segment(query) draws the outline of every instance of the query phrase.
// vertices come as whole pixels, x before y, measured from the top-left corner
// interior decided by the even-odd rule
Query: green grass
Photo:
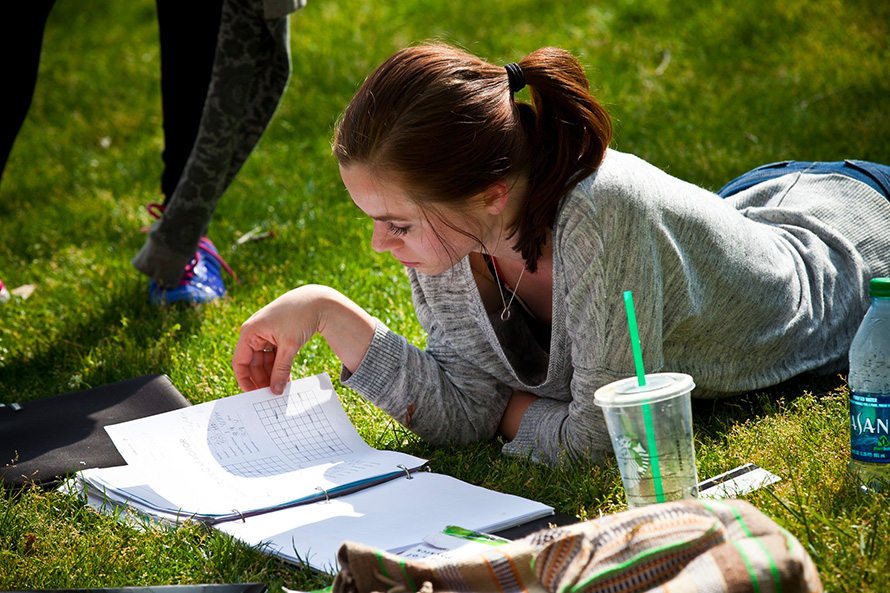
[[[415,41],[439,37],[459,44],[495,62],[515,61],[540,46],[557,44],[582,58],[595,91],[616,119],[616,148],[637,154],[678,176],[714,189],[743,171],[769,161],[860,159],[890,162],[890,4],[871,0],[714,2],[646,0],[534,2],[528,0],[359,2],[313,0],[291,19],[294,70],[288,92],[260,144],[220,204],[209,235],[245,282],[230,285],[230,297],[213,307],[160,310],[147,305],[147,281],[128,264],[145,239],[138,229],[150,221],[142,206],[159,198],[161,136],[158,51],[154,3],[97,1],[88,6],[60,1],[50,18],[36,96],[0,186],[0,277],[11,287],[36,283],[34,295],[0,306],[0,402],[21,401],[104,384],[147,373],[165,373],[195,403],[238,392],[229,364],[240,323],[258,308],[294,286],[310,282],[333,285],[419,345],[425,340],[412,312],[409,287],[397,262],[369,250],[370,227],[345,196],[329,146],[333,123],[364,76],[392,52]],[[886,524],[888,495],[864,495],[844,477],[849,445],[843,377],[798,382],[695,409],[699,476],[711,476],[745,462],[754,462],[783,477],[778,485],[750,495],[748,499],[798,537],[815,559],[828,591],[885,591],[890,589],[890,535]],[[0,499],[0,588],[86,587],[260,580],[301,590],[323,586],[328,581],[198,528],[138,530],[94,513],[66,495],[35,492]],[[582,470],[541,468],[499,455],[499,442],[456,448],[432,447],[418,440],[347,390],[338,388],[348,412],[364,437],[375,446],[403,450],[430,458],[434,470],[495,489],[536,498],[583,519],[623,509],[623,495],[614,465]],[[297,358],[295,376],[328,371],[336,378],[338,364],[324,343],[315,338]],[[237,238],[255,227],[275,232],[274,238],[234,248]]]

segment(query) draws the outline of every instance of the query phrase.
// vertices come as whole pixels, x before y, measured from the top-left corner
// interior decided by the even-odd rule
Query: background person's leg
[[[0,178],[1,178],[14,143],[30,107],[37,79],[45,26],[55,0],[27,0],[8,3],[4,5],[0,22],[0,53],[3,57],[3,73],[4,83],[2,117],[0,117]]]
[[[164,204],[172,196],[196,140],[212,74],[220,23],[223,0],[156,0],[160,45],[162,110],[164,138],[164,149],[162,154],[164,169],[161,178],[161,191],[164,197]]]
[[[16,138],[29,111],[37,79],[45,26],[55,0],[29,0],[24,2],[13,2],[3,8],[3,14],[0,18],[0,53],[3,57],[4,90],[3,94],[4,102],[0,118],[0,182]],[[8,301],[12,296],[0,278],[0,303]]]
[[[168,199],[163,217],[152,226],[147,242],[131,262],[161,287],[176,287],[186,266],[193,258],[199,243],[206,233],[217,203],[258,142],[276,109],[286,86],[290,72],[289,30],[287,16],[265,20],[262,0],[226,0],[223,8],[213,73],[197,139],[173,195]]]

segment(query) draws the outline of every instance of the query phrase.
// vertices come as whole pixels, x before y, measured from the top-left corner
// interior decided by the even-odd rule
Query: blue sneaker
[[[152,280],[149,287],[150,302],[155,305],[164,306],[179,301],[185,301],[192,304],[201,304],[213,301],[224,296],[226,292],[220,269],[224,269],[235,278],[232,270],[219,254],[212,242],[206,238],[202,238],[195,256],[187,266],[177,287],[170,289],[164,289],[160,287]]]
[[[155,305],[164,306],[181,300],[193,304],[201,304],[210,302],[223,297],[226,293],[226,288],[222,278],[221,270],[225,269],[234,279],[238,280],[232,269],[219,254],[215,246],[207,237],[200,239],[197,252],[194,257],[186,267],[179,283],[174,289],[164,289],[157,285],[154,281],[150,279],[149,292],[150,302]],[[148,204],[148,211],[158,219],[165,208],[158,204]]]

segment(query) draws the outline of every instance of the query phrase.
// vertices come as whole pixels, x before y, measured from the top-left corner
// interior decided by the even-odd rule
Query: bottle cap
[[[890,278],[886,277],[872,278],[869,284],[869,297],[886,298],[890,298]]]

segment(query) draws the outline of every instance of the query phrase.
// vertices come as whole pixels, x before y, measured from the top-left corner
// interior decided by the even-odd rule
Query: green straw
[[[652,419],[651,409],[649,403],[643,403],[642,410],[652,471],[652,476],[657,502],[664,502],[665,500],[662,478],[660,469],[658,452],[654,432],[654,425]],[[642,359],[641,346],[631,290],[623,293],[626,308],[635,367],[639,386],[642,387],[646,385],[644,368]]]
[[[630,332],[631,344],[638,382],[639,387],[646,386],[645,374],[642,357],[640,341],[633,301],[632,292],[626,290],[623,294],[624,298]]]

